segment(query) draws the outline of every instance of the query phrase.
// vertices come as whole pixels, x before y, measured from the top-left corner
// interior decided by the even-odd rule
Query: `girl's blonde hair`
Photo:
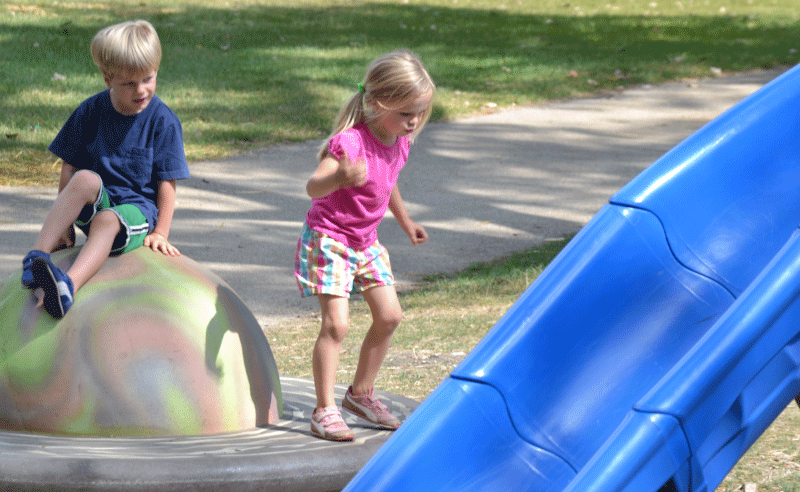
[[[365,77],[358,90],[341,109],[335,121],[332,132],[321,146],[318,155],[320,161],[328,155],[328,143],[332,137],[362,122],[366,123],[380,115],[380,111],[392,110],[403,105],[406,101],[428,94],[434,94],[435,85],[420,59],[409,50],[397,50],[375,59],[368,67]],[[427,122],[432,109],[432,104],[428,104],[421,122],[410,137],[412,142]],[[373,104],[381,109],[373,112]]]
[[[160,64],[162,52],[159,38],[153,26],[145,20],[138,20],[125,22],[107,27],[99,31],[92,40],[91,47],[92,58],[104,76],[114,76],[121,71],[128,70],[137,73],[153,71],[158,71]]]

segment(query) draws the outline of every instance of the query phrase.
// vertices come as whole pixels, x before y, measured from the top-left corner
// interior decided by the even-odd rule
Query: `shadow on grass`
[[[38,124],[43,132],[3,143],[0,153],[10,155],[28,142],[45,147],[80,101],[105,87],[87,52],[92,37],[101,27],[127,19],[146,18],[158,28],[164,50],[158,94],[182,119],[190,158],[197,158],[203,147],[216,146],[221,153],[286,141],[300,141],[325,136],[338,109],[363,76],[366,65],[374,57],[399,47],[408,47],[419,53],[441,90],[432,121],[453,119],[481,109],[487,102],[503,106],[585,94],[616,87],[708,73],[710,66],[732,71],[797,63],[800,34],[797,24],[778,24],[747,16],[705,17],[579,16],[526,15],[501,11],[432,6],[374,4],[313,8],[252,7],[231,9],[150,3],[90,10],[76,4],[55,4],[35,10],[19,8],[0,21],[4,35],[0,40],[0,126],[12,131]],[[65,76],[64,80],[52,80],[55,72]]]

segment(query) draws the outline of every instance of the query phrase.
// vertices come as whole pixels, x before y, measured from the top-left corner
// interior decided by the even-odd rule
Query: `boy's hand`
[[[154,251],[162,253],[169,256],[179,256],[181,255],[178,249],[172,245],[164,236],[158,233],[154,232],[145,237],[143,244],[147,247],[149,247]]]
[[[60,238],[53,251],[58,251],[64,249],[68,249],[74,247],[76,238],[74,225],[70,225],[69,227],[62,237]]]
[[[365,161],[363,157],[359,158],[355,163],[351,162],[346,152],[340,160],[336,173],[336,180],[340,188],[346,188],[362,186],[367,183],[367,169]]]

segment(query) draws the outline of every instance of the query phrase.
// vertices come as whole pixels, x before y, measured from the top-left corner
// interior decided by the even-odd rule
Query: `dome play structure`
[[[0,288],[0,488],[18,490],[147,491],[275,491],[287,492],[340,490],[388,437],[389,431],[379,431],[350,416],[348,420],[358,439],[346,448],[310,436],[308,419],[316,403],[312,381],[279,375],[269,344],[256,318],[224,281],[186,256],[172,258],[143,247],[132,252],[108,259],[97,274],[76,294],[74,306],[61,320],[52,319],[37,303],[37,292],[22,288],[19,270],[5,279]],[[417,402],[394,395],[380,395],[399,415],[408,415]],[[77,255],[78,248],[53,253],[54,263],[65,271]],[[340,400],[346,389],[337,385],[337,396]]]

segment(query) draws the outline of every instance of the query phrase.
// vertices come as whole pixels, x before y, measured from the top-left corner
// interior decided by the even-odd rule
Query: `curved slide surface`
[[[800,67],[794,68],[745,99],[675,147],[618,192],[578,234],[450,376],[423,403],[344,489],[350,491],[456,490],[461,491],[507,490],[584,492],[711,491],[800,390],[800,230]]]

